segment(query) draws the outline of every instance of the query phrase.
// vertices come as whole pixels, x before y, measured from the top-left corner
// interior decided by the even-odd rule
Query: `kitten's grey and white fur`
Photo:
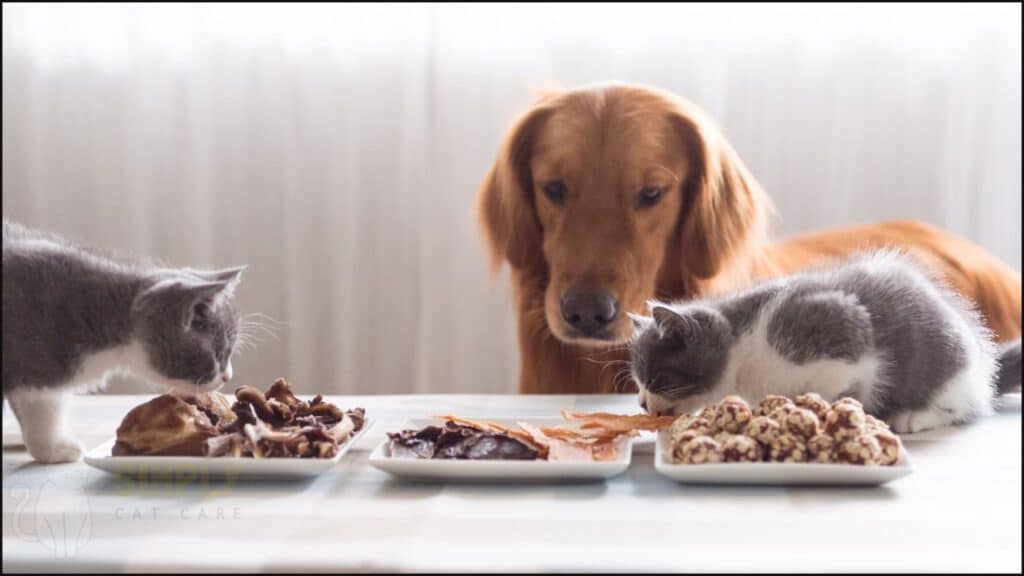
[[[966,421],[989,412],[995,395],[1021,389],[1021,343],[1019,339],[997,349],[977,313],[964,299],[916,265],[909,257],[895,251],[883,251],[858,257],[835,268],[804,273],[766,282],[730,295],[675,304],[650,303],[652,317],[632,316],[636,330],[632,344],[632,374],[639,387],[641,405],[653,413],[685,413],[735,393],[754,403],[768,394],[793,396],[813,391],[830,400],[843,396],[854,396],[873,414],[888,421],[897,432],[913,432]]]
[[[71,392],[101,384],[110,373],[124,371],[165,387],[192,392],[218,388],[232,376],[231,356],[240,326],[231,300],[243,268],[209,271],[165,268],[146,263],[122,261],[76,245],[56,235],[35,231],[4,219],[2,243],[3,304],[2,375],[3,392],[21,426],[23,439],[33,458],[44,463],[78,460],[82,449],[68,429],[66,421],[67,402]]]

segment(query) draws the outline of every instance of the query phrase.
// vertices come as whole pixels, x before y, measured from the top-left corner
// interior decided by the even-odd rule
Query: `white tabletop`
[[[442,413],[495,418],[553,416],[561,408],[635,413],[634,396],[427,396],[331,397],[340,407],[364,406],[377,422],[336,468],[311,482],[234,483],[199,480],[138,484],[111,476],[80,463],[51,466],[34,465],[22,448],[5,446],[3,456],[3,570],[296,570],[569,571],[862,570],[1021,571],[1021,426],[1019,394],[1007,397],[999,413],[973,425],[922,434],[905,441],[917,472],[888,486],[873,488],[769,488],[680,486],[654,473],[651,453],[636,453],[628,473],[607,482],[549,486],[502,486],[404,483],[366,465],[368,451],[408,419]],[[89,449],[110,438],[124,413],[143,399],[129,396],[80,397],[74,411],[73,426]],[[17,426],[6,407],[3,418],[5,437]]]

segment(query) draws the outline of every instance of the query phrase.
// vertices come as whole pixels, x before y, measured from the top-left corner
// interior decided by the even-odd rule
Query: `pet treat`
[[[751,437],[739,434],[730,435],[720,442],[725,463],[726,462],[758,462],[762,460],[763,453],[761,445]]]
[[[702,464],[719,463],[723,461],[724,457],[721,445],[713,439],[707,436],[698,436],[679,447],[674,453],[677,463],[688,464]]]
[[[808,440],[807,445],[808,460],[812,462],[821,463],[828,463],[833,461],[833,454],[835,446],[835,442],[832,437],[825,434],[817,434]]]
[[[805,408],[796,408],[786,414],[782,423],[782,427],[784,432],[798,436],[806,440],[818,434],[819,432],[819,422],[818,418],[813,411]]]
[[[770,444],[769,453],[769,460],[777,462],[802,462],[806,461],[807,451],[806,446],[802,439],[797,436],[783,432],[774,438]]]
[[[881,455],[879,461],[880,465],[893,465],[899,462],[902,449],[902,445],[899,437],[887,430],[873,429],[864,435],[872,437],[877,441],[881,450]]]
[[[769,416],[779,407],[787,405],[793,405],[793,403],[790,399],[783,396],[775,395],[767,395],[762,400],[755,411],[755,416]]]
[[[765,447],[769,447],[773,439],[782,432],[782,428],[779,423],[766,416],[758,416],[751,419],[746,428],[745,434],[755,439]]]
[[[879,443],[874,436],[868,435],[861,435],[852,440],[846,441],[840,444],[837,453],[837,460],[844,463],[863,465],[880,465],[884,458],[882,450]]]
[[[815,413],[821,423],[824,421],[832,406],[817,393],[807,393],[796,397],[794,401],[796,406],[810,410]]]
[[[866,420],[863,410],[859,407],[850,403],[836,402],[826,418],[825,431],[838,441],[850,440],[858,436],[864,429]]]
[[[730,396],[723,400],[716,409],[716,416],[714,422],[716,428],[732,433],[741,433],[752,418],[752,412],[748,405],[741,398],[734,396]]]

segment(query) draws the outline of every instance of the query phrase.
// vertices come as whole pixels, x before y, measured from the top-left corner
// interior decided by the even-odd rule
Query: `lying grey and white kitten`
[[[632,316],[636,330],[632,344],[632,374],[639,387],[641,404],[651,413],[685,413],[735,393],[753,403],[772,393],[791,397],[813,391],[830,400],[843,396],[854,396],[873,414],[888,421],[897,432],[913,432],[970,420],[990,411],[994,395],[1021,389],[1021,343],[1019,339],[997,351],[987,330],[968,302],[932,278],[907,257],[891,250],[858,258],[836,268],[800,274],[765,283],[731,295],[676,304],[650,303],[652,317]]]
[[[69,393],[103,381],[110,373],[123,371],[164,386],[192,392],[218,388],[232,376],[231,355],[238,331],[238,321],[231,300],[243,268],[207,272],[187,269],[168,269],[146,264],[120,262],[92,250],[81,248],[59,237],[29,229],[4,220],[2,246],[3,293],[2,388],[21,426],[24,441],[33,458],[42,462],[74,461],[81,455],[80,445],[67,428],[65,414]]]

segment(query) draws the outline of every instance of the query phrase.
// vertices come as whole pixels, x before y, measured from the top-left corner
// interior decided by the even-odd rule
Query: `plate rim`
[[[109,452],[116,441],[116,435],[102,442],[83,456],[83,461],[94,468],[112,473],[129,473],[125,471],[114,471],[102,466],[112,463],[138,463],[142,464],[155,463],[162,465],[175,465],[199,464],[213,472],[223,464],[232,463],[232,472],[244,475],[248,473],[260,474],[261,471],[253,469],[269,464],[276,468],[272,473],[288,473],[288,468],[301,462],[302,470],[318,469],[318,473],[326,470],[339,463],[363,435],[374,426],[375,418],[365,417],[363,427],[352,435],[340,446],[337,454],[330,459],[310,458],[213,458],[202,456],[183,456],[179,455],[167,456],[153,455],[131,456],[115,456]],[[299,468],[294,473],[300,474]]]

